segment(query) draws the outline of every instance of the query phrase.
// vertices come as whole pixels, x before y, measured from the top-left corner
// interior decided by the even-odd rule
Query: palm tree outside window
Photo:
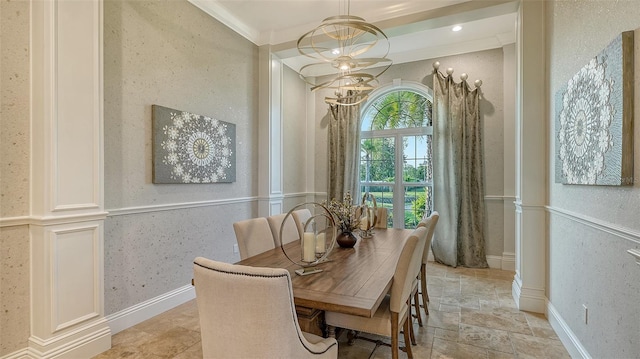
[[[392,85],[381,87],[371,94],[369,100],[362,108],[359,175],[360,193],[370,192],[376,197],[377,205],[387,207],[389,214],[388,226],[398,228],[415,228],[422,217],[431,213],[433,204],[433,192],[431,155],[432,129],[431,113],[432,109],[432,90],[422,84],[402,82],[402,86]]]

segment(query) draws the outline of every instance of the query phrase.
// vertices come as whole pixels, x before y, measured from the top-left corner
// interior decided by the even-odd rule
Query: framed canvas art
[[[556,182],[566,184],[603,185],[629,185],[633,183],[633,77],[634,31],[620,33],[610,44],[578,71],[556,95],[555,136],[555,166]]]
[[[153,104],[152,109],[153,135],[153,183],[194,184],[200,184],[235,181],[235,125],[209,117],[160,106]]]

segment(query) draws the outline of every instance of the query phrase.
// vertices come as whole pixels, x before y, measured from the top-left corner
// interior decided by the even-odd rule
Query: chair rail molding
[[[630,249],[626,251],[633,256],[636,261],[637,264],[640,265],[640,251],[635,249]]]
[[[43,1],[32,0],[30,14],[31,38],[30,44],[31,68],[31,183],[30,216],[25,219],[29,226],[30,246],[30,334],[27,351],[29,356],[35,358],[68,358],[93,357],[111,347],[111,332],[104,315],[104,223],[106,216],[104,209],[103,100],[103,0],[92,0],[79,2],[59,0]]]

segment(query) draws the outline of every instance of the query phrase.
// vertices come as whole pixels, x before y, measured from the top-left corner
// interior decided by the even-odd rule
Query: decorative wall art
[[[622,33],[569,80],[568,84],[556,94],[555,139],[556,156],[555,167],[556,181],[565,184],[609,185],[629,185],[633,183],[633,51],[633,30]]]
[[[153,129],[153,183],[202,183],[235,182],[235,125],[209,117],[155,105],[152,107]]]

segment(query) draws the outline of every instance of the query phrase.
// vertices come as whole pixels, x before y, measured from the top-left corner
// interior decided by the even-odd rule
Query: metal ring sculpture
[[[294,260],[286,251],[282,240],[280,246],[286,257],[293,263],[303,268],[295,271],[298,275],[306,275],[321,272],[321,269],[314,268],[316,265],[325,261],[336,244],[337,231],[334,217],[327,207],[322,204],[315,202],[306,202],[294,206],[285,216],[280,227],[279,235],[282,239],[285,224],[289,220],[293,220],[296,224],[301,250],[301,256],[300,260]],[[313,215],[304,222],[301,229],[293,217],[293,212],[308,207]],[[319,228],[320,225],[324,225],[324,229]]]

